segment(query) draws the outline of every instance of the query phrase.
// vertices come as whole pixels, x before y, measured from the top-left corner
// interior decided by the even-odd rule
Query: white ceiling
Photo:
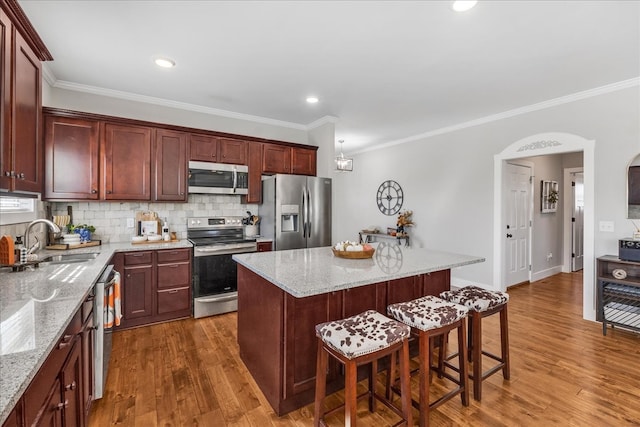
[[[344,152],[358,151],[373,145],[397,141],[567,95],[640,77],[640,1],[481,1],[469,13],[452,12],[449,1],[94,1],[18,0],[55,59],[47,65],[57,86],[92,91],[117,91],[284,122],[301,129],[328,115],[336,117],[336,139],[345,139]],[[169,70],[157,68],[152,60],[162,54],[175,60],[178,66]],[[311,106],[304,101],[310,93],[319,97],[321,102]]]

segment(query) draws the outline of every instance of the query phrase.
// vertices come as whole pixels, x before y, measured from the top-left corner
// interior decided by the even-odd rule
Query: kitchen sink
[[[81,253],[79,254],[64,254],[48,256],[39,261],[42,263],[58,264],[79,263],[90,261],[95,259],[100,253]]]

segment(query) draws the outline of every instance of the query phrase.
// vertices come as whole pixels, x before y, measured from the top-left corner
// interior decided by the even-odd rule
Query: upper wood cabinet
[[[62,199],[99,200],[99,122],[90,120],[51,116],[45,115],[45,184],[44,199]]]
[[[36,55],[25,37],[5,10],[0,10],[0,99],[0,121],[2,132],[0,143],[0,188],[11,191],[20,191],[41,193],[42,189],[41,110],[41,87],[42,73],[40,56]]]
[[[108,200],[151,200],[151,173],[150,175],[152,130],[148,127],[123,125],[107,123],[105,125],[102,158],[102,181],[103,199]]]
[[[158,129],[156,129],[154,163],[154,200],[159,201],[187,201],[187,133]]]
[[[248,144],[248,194],[244,197],[245,203],[254,203],[258,204],[261,203],[261,199],[262,193],[261,188],[261,181],[262,143],[251,141]]]
[[[189,143],[190,147],[190,160],[247,165],[248,146],[247,141],[236,139],[219,137],[215,136],[198,134],[191,134]]]
[[[263,143],[262,173],[269,174],[275,174],[279,173],[288,174],[309,175],[316,176],[316,150],[297,147],[284,146],[275,144]]]

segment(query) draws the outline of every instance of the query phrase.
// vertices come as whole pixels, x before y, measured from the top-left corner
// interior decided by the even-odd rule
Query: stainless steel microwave
[[[248,167],[245,165],[238,165],[193,161],[189,161],[188,192],[192,194],[231,194],[244,195],[248,194]]]

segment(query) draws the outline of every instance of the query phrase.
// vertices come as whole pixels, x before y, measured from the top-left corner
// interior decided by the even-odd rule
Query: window
[[[32,198],[23,198],[12,196],[8,196],[0,195],[0,225],[12,224],[29,222],[36,219],[36,199]]]

